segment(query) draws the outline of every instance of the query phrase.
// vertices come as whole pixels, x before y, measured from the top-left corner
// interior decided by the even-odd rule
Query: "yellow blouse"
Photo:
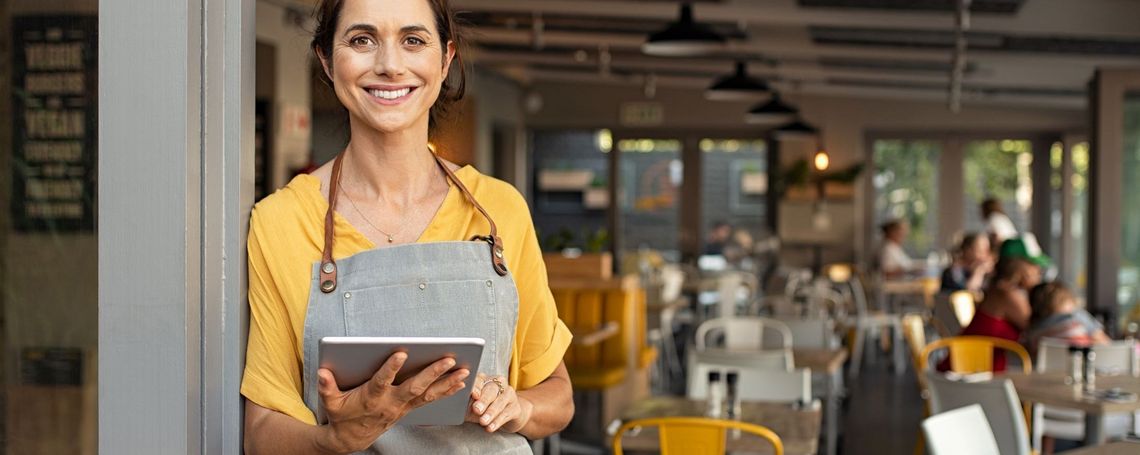
[[[312,264],[320,260],[323,243],[323,223],[328,204],[321,192],[319,179],[309,175],[299,175],[283,188],[259,202],[253,210],[248,239],[248,255],[250,323],[246,362],[241,391],[246,398],[263,407],[280,412],[314,425],[315,417],[302,400],[303,331],[310,290]],[[467,166],[456,171],[457,176],[496,222],[505,248],[506,261],[515,281],[519,297],[519,311],[509,372],[509,384],[522,391],[543,382],[558,366],[570,342],[571,333],[558,317],[528,206],[516,188]],[[463,240],[489,233],[489,224],[453,185],[435,216],[418,240],[424,242]],[[335,219],[334,258],[344,258],[376,246],[338,214]]]

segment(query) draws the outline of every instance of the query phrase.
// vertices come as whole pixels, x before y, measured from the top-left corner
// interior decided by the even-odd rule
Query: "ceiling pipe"
[[[966,64],[967,41],[966,33],[970,28],[970,18],[969,11],[972,0],[960,0],[957,2],[955,36],[955,45],[951,69],[948,100],[949,110],[954,113],[960,112],[962,99],[962,87]]]

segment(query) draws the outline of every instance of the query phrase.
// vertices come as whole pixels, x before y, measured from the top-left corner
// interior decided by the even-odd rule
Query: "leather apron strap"
[[[340,153],[334,160],[329,186],[328,205],[324,223],[324,243],[320,268],[320,290],[324,293],[330,293],[336,290],[337,284],[337,268],[333,255],[333,249],[335,237],[335,211],[338,198],[339,180],[341,172],[343,153]],[[490,234],[486,236],[474,236],[471,241],[483,241],[489,243],[492,267],[499,276],[506,276],[508,272],[504,258],[504,252],[501,240],[497,234],[497,226],[486,210],[478,203],[472,194],[440,157],[433,152],[429,152],[443,171],[448,180],[458,188],[468,202],[474,206],[487,220],[490,226]]]

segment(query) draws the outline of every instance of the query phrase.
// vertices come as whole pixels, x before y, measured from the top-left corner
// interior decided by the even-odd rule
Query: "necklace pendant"
[[[392,236],[388,236],[387,240],[388,240],[389,243],[394,243],[394,238]]]

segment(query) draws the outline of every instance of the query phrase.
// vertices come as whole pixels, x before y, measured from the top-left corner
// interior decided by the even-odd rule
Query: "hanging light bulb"
[[[694,20],[691,5],[687,3],[682,3],[679,20],[669,24],[664,30],[651,34],[642,47],[644,54],[659,56],[688,56],[706,53],[722,49],[727,41],[725,37],[703,24],[698,23]]]
[[[817,171],[824,171],[828,169],[830,164],[830,159],[829,155],[825,149],[821,148],[815,154],[813,162],[814,166]]]

